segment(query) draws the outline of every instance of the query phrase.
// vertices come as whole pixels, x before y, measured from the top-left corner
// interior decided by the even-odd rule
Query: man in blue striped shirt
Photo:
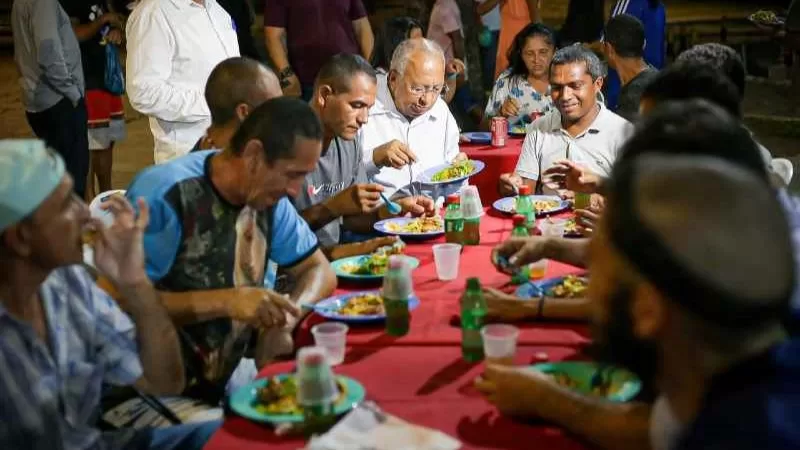
[[[131,430],[102,434],[96,427],[103,385],[132,385],[150,394],[180,393],[185,381],[177,332],[145,272],[142,239],[150,216],[144,200],[139,202],[140,213],[137,218],[131,205],[122,197],[113,197],[106,205],[116,218],[109,229],[90,217],[86,204],[72,192],[73,182],[60,157],[35,140],[0,140],[0,449],[91,449],[200,448],[219,424],[209,423],[135,432]],[[86,270],[79,265],[83,259],[83,235],[91,228],[95,267],[121,292],[120,306],[100,289]]]

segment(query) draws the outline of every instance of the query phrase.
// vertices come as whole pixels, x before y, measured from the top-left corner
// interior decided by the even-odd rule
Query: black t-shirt
[[[87,90],[92,89],[105,89],[104,79],[105,73],[105,63],[106,59],[105,48],[101,45],[102,35],[99,33],[91,39],[80,43],[81,54],[84,76]],[[105,2],[101,0],[60,0],[62,6],[67,13],[72,19],[76,19],[80,24],[87,24],[91,23],[104,14],[109,12]]]

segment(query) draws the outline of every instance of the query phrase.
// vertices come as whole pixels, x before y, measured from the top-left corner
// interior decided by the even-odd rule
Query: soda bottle
[[[386,316],[386,334],[393,336],[404,336],[409,332],[410,323],[409,300],[413,290],[410,271],[402,256],[393,255],[389,259],[388,264],[388,268],[383,280],[383,290],[382,294]]]
[[[296,397],[298,404],[302,407],[304,424],[304,430],[308,435],[325,433],[335,424],[336,418],[334,411],[334,406],[339,394],[339,389],[328,361],[326,351],[320,347],[306,347],[299,350],[297,357],[297,363],[298,371],[295,379],[296,387]]]
[[[528,237],[529,233],[527,223],[527,218],[523,215],[517,214],[512,217],[513,223],[512,237]]]
[[[460,206],[460,198],[458,194],[452,194],[447,196],[446,202],[447,204],[444,217],[446,238],[446,242],[462,244],[462,235],[464,227],[464,221]]]
[[[466,288],[461,300],[460,310],[461,314],[462,342],[462,355],[465,360],[469,362],[476,362],[482,360],[484,356],[481,329],[484,324],[487,311],[487,307],[480,283],[478,278],[468,278]]]
[[[526,219],[526,224],[529,229],[533,229],[535,226],[536,211],[535,206],[530,196],[532,191],[531,187],[527,185],[519,186],[519,195],[516,200],[516,214],[523,215]]]

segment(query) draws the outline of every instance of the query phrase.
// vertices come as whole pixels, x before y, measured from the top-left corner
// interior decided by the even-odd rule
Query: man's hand
[[[502,116],[507,118],[511,117],[515,117],[519,115],[519,110],[520,106],[518,101],[516,99],[509,97],[504,102],[500,108],[499,113]]]
[[[453,163],[463,162],[469,160],[469,156],[465,153],[463,152],[459,152],[455,157],[453,160]]]
[[[101,15],[99,19],[100,23],[112,25],[110,26],[118,28],[123,28],[125,20],[123,16],[117,13],[110,12],[105,14]]]
[[[119,46],[123,43],[124,36],[123,32],[118,28],[112,28],[105,36],[105,40],[115,45]]]
[[[446,67],[446,75],[449,77],[455,75],[459,75],[465,72],[466,66],[464,62],[459,59],[455,58],[448,63]]]
[[[475,386],[487,399],[491,403],[496,406],[501,413],[512,416],[523,417],[537,417],[536,407],[539,396],[543,389],[551,389],[554,382],[550,377],[534,369],[515,367],[509,367],[492,364],[488,364],[482,376],[475,380]]]
[[[143,234],[149,222],[149,207],[144,199],[138,199],[139,214],[136,218],[136,212],[124,196],[113,195],[100,206],[105,210],[111,212],[114,217],[114,222],[108,229],[97,219],[93,219],[93,226],[96,231],[96,237],[93,244],[94,250],[95,265],[100,273],[107,278],[119,289],[135,286],[141,283],[150,283],[145,271],[145,263],[143,245]]]
[[[508,196],[512,196],[517,194],[519,189],[523,184],[523,179],[518,175],[514,173],[505,173],[500,176],[499,181],[499,190],[501,195]]]
[[[372,213],[381,206],[381,200],[380,193],[384,191],[383,185],[375,184],[355,184],[340,192],[328,201],[328,206],[335,215],[342,217],[353,216]]]
[[[301,97],[302,93],[301,84],[298,78],[294,73],[285,79],[289,82],[284,86],[285,82],[281,84],[283,93],[284,96]]]
[[[602,181],[602,179],[599,175],[580,165],[568,160],[560,160],[553,166],[544,171],[543,178],[545,185],[554,190],[561,190],[565,189],[573,191],[591,194],[597,192]]]
[[[286,323],[286,313],[297,318],[300,314],[299,308],[290,301],[288,295],[280,294],[268,289],[260,288],[241,287],[236,289],[236,293],[227,303],[229,317],[235,320],[243,322],[255,327],[265,329],[273,327],[283,327]]]
[[[584,237],[589,237],[593,235],[593,232],[596,227],[601,215],[602,209],[591,207],[589,209],[579,210],[575,210],[576,218],[576,224],[579,230]]]
[[[380,247],[395,245],[394,244],[400,239],[395,236],[388,236],[384,237],[380,237],[361,242],[344,244],[337,245],[330,250],[329,259],[335,260],[353,256],[370,254]]]
[[[524,300],[514,296],[492,288],[487,288],[483,291],[487,306],[487,319],[499,322],[518,321],[524,320],[536,314],[537,310],[530,307],[536,303],[530,300]]]
[[[513,238],[508,240],[495,247],[492,252],[492,261],[499,271],[510,274],[512,269],[536,262],[546,257],[547,246],[549,238],[537,236],[529,236],[531,237]],[[507,259],[511,267],[503,267],[497,262],[501,256]]]
[[[424,216],[432,216],[435,212],[435,203],[433,199],[423,196],[414,196],[412,197],[406,197],[394,200],[397,203],[401,206],[402,210],[401,214],[410,214],[415,217]]]
[[[393,140],[376,148],[373,152],[373,161],[376,167],[391,167],[397,169],[401,168],[409,164],[417,161],[416,155],[404,144],[397,140]]]

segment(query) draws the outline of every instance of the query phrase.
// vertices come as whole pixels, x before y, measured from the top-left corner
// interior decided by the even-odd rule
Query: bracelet
[[[287,66],[278,73],[278,79],[283,80],[290,77],[294,75],[293,69],[289,66]]]
[[[538,307],[537,316],[537,320],[539,320],[543,319],[543,311],[545,300],[546,297],[544,295],[540,297]]]

